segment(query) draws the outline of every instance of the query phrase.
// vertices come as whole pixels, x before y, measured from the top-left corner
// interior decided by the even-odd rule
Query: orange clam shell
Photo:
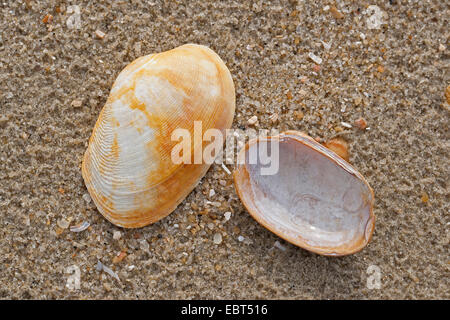
[[[187,44],[171,50],[138,58],[127,66],[118,76],[97,121],[82,162],[82,174],[87,188],[100,213],[113,224],[128,228],[142,227],[160,220],[172,212],[194,188],[209,168],[210,164],[204,162],[196,164],[193,162],[176,164],[172,161],[171,152],[178,142],[171,139],[175,129],[186,129],[192,138],[194,134],[194,122],[201,121],[202,133],[211,128],[218,129],[223,133],[231,126],[235,108],[235,89],[231,75],[225,64],[213,50],[201,45]],[[201,153],[205,146],[204,142],[191,146],[191,155]]]

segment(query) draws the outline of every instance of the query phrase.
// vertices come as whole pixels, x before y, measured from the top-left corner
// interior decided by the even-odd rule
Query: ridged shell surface
[[[178,128],[187,129],[194,137],[194,121],[201,121],[203,133],[211,127],[223,131],[231,126],[235,108],[235,91],[230,72],[217,54],[205,46],[189,44],[168,51],[139,58],[127,66],[118,76],[97,121],[83,159],[82,172],[86,186],[99,211],[110,221],[116,225],[129,228],[140,227],[153,223],[170,214],[185,197],[190,193],[209,168],[210,164],[174,164],[171,158],[171,150],[178,142],[171,139],[172,132]],[[195,148],[204,148],[204,142]],[[192,156],[196,152],[192,143]]]
[[[371,239],[374,228],[375,218],[373,211],[374,196],[372,190],[362,175],[346,161],[305,134],[295,131],[288,131],[277,136],[251,140],[239,153],[239,164],[234,173],[235,184],[239,197],[251,215],[262,225],[282,238],[300,247],[319,254],[331,256],[340,256],[354,253],[362,249]],[[261,169],[262,163],[250,163],[248,154],[258,148],[261,143],[267,143],[269,151],[272,140],[278,143],[279,169],[274,175],[261,175]]]

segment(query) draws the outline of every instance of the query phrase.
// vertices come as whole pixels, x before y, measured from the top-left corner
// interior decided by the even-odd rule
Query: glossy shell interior
[[[239,163],[234,173],[235,184],[239,197],[251,215],[262,225],[282,238],[300,247],[319,254],[333,256],[340,256],[354,253],[362,249],[371,239],[374,228],[375,218],[373,212],[374,195],[372,190],[362,175],[354,168],[336,154],[301,132],[289,131],[276,136],[251,140],[239,153]],[[250,164],[249,155],[266,143],[268,150],[272,151],[270,141],[278,141],[279,165],[278,173],[271,175],[263,175],[261,169],[266,166],[259,161]]]
[[[218,55],[205,46],[189,44],[168,51],[139,58],[128,65],[118,76],[112,88],[108,99],[95,125],[82,165],[82,173],[88,190],[99,211],[110,221],[116,225],[129,228],[142,227],[157,221],[171,213],[177,206],[193,189],[206,172],[210,165],[206,163],[193,164],[174,164],[171,158],[171,150],[180,141],[170,139],[174,130],[180,128],[187,129],[194,138],[194,121],[201,121],[203,133],[211,127],[225,132],[231,125],[235,108],[235,91],[233,82],[229,71]],[[204,148],[205,144],[200,143],[195,148],[192,142],[191,153],[192,157]]]

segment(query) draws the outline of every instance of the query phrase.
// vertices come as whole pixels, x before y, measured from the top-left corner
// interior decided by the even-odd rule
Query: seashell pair
[[[217,54],[205,46],[187,44],[172,50],[139,58],[127,66],[118,76],[96,123],[82,165],[82,174],[88,190],[100,213],[115,225],[128,228],[142,227],[160,220],[172,212],[194,188],[207,171],[211,164],[175,164],[171,159],[171,151],[178,142],[170,139],[175,128],[186,128],[192,136],[194,131],[194,121],[201,121],[203,131],[212,128],[219,129],[225,136],[225,130],[231,127],[235,108],[235,89],[229,70]],[[373,192],[363,177],[348,163],[304,134],[292,130],[275,137],[267,137],[279,141],[279,171],[273,176],[259,175],[259,164],[250,164],[244,161],[237,166],[234,175],[236,189],[240,198],[252,216],[265,227],[293,244],[323,255],[343,255],[353,253],[363,248],[370,240],[374,228],[373,201]],[[251,149],[257,147],[265,140],[260,138],[251,141],[240,151],[239,158],[243,159]],[[205,146],[193,144],[191,155],[203,150]]]

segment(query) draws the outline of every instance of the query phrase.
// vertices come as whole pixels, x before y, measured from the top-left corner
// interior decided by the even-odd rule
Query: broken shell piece
[[[194,137],[194,130],[205,132],[209,129],[218,129],[225,137],[225,130],[231,127],[235,108],[235,90],[230,72],[219,56],[209,48],[200,45],[188,44],[171,50],[138,58],[126,67],[118,76],[112,88],[107,101],[98,118],[82,162],[82,174],[89,193],[101,214],[115,225],[128,228],[142,227],[155,222],[170,214],[194,188],[212,164],[200,159],[196,159],[195,155],[202,155],[208,143],[189,143],[189,154],[184,154],[181,161],[173,161],[173,152],[180,143],[180,138]],[[178,129],[183,131],[183,136],[174,139]]]
[[[342,138],[339,137],[331,139],[324,144],[325,146],[326,147],[335,153],[348,162],[349,160],[348,143]]]
[[[273,113],[269,118],[269,120],[273,123],[277,122],[277,121],[279,117],[280,116],[276,113]]]
[[[362,249],[371,239],[374,228],[375,217],[373,213],[374,196],[372,190],[362,175],[348,163],[331,151],[304,134],[296,131],[288,131],[277,136],[253,139],[239,153],[237,169],[234,173],[235,186],[241,200],[251,215],[262,225],[282,238],[300,247],[319,254],[331,256],[340,256],[354,253]],[[251,165],[249,154],[262,146],[262,142],[267,142],[273,140],[278,141],[279,169],[274,175],[263,175],[261,168],[265,166],[261,160]],[[266,143],[266,148],[270,151],[273,143]]]
[[[86,221],[84,221],[84,222],[80,224],[75,226],[71,226],[70,229],[71,232],[81,232],[87,229],[90,225],[90,223]]]

